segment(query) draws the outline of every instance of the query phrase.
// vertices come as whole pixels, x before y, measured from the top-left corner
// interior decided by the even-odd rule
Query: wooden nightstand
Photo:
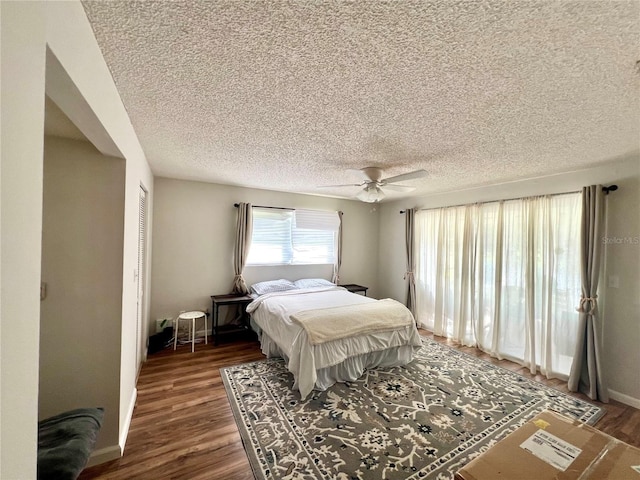
[[[225,294],[221,295],[211,295],[213,320],[212,331],[213,341],[214,345],[218,345],[219,336],[233,333],[249,331],[250,328],[246,320],[247,316],[245,311],[246,306],[254,300],[251,296],[232,294]],[[219,306],[225,306],[230,307],[236,305],[240,305],[242,309],[241,325],[219,325]]]
[[[343,285],[338,285],[340,286],[347,289],[349,291],[353,293],[363,292],[365,297],[367,294],[368,287],[363,286],[356,284],[345,284]]]

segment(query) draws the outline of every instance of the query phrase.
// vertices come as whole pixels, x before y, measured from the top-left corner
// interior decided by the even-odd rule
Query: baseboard
[[[120,431],[119,443],[121,454],[123,454],[130,426],[137,397],[137,388],[134,388],[125,420],[125,422],[121,432]]]
[[[640,400],[630,396],[613,390],[609,390],[609,394],[610,398],[617,401],[633,407],[639,409],[640,409]]]
[[[115,445],[106,447],[93,452],[88,460],[87,467],[89,467],[101,464],[121,457],[121,449],[119,445]]]
[[[133,411],[137,397],[137,389],[134,389],[128,410],[124,427],[119,437],[119,445],[113,445],[96,450],[92,453],[87,463],[86,467],[89,467],[101,464],[119,458],[123,455],[127,437],[133,415]]]

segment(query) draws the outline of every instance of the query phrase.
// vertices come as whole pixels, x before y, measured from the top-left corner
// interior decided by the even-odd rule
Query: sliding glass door
[[[416,216],[416,272],[417,320],[435,334],[451,338],[465,345],[476,346],[496,357],[511,359],[529,367],[533,373],[538,369],[549,378],[567,378],[574,349],[578,316],[575,310],[580,296],[579,249],[580,195],[576,193],[417,211]]]

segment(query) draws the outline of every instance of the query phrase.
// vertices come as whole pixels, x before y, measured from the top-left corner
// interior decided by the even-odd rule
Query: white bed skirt
[[[380,367],[388,367],[405,365],[412,360],[416,349],[411,344],[398,346],[349,357],[338,364],[316,370],[317,377],[313,389],[323,391],[337,382],[343,382],[354,381],[361,377],[365,370]],[[283,358],[289,367],[289,359],[286,354],[263,330],[259,335],[263,354],[270,358]],[[299,380],[293,371],[294,377],[293,390],[299,390]]]

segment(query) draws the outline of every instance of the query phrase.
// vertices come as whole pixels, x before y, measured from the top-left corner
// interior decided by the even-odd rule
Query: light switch
[[[616,275],[610,275],[608,278],[608,287],[611,288],[619,288],[619,277]]]

